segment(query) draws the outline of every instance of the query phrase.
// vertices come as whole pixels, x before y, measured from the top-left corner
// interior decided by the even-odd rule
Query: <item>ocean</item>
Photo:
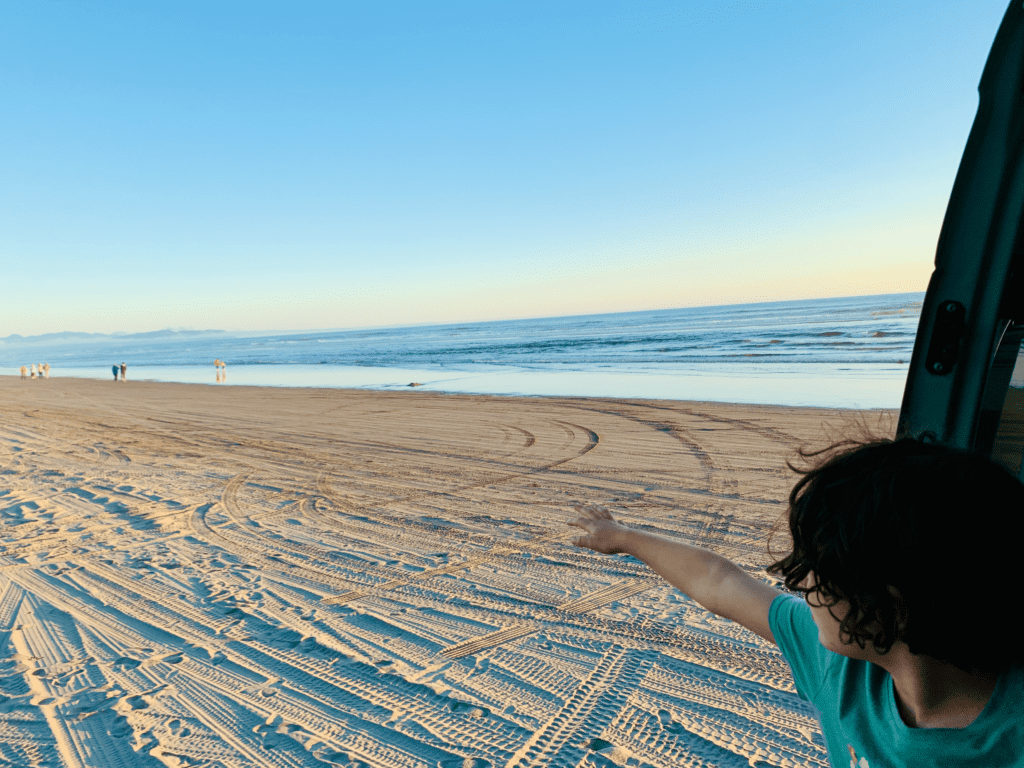
[[[253,385],[378,388],[513,395],[596,396],[855,408],[899,408],[924,294],[898,294],[674,309],[564,317],[391,328],[249,334],[226,332],[162,332],[118,336],[90,335],[0,339],[0,371],[17,376],[19,366],[48,362],[53,376],[111,377],[111,364],[127,363],[128,379],[200,383],[221,386]],[[226,362],[226,381],[217,382],[213,359]]]

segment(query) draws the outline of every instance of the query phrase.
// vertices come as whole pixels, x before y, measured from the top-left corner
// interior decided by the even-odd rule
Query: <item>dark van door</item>
[[[1024,4],[1019,0],[1012,1],[991,49],[979,87],[980,105],[957,173],[938,242],[935,265],[924,303],[896,433],[930,439],[992,455],[1019,477],[1024,471],[1024,357],[1020,351],[1024,331],[1024,226]]]

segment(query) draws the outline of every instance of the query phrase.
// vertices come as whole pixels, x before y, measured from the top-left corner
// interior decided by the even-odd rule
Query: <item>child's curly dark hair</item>
[[[765,569],[783,577],[787,589],[814,596],[830,609],[840,600],[849,601],[850,609],[839,625],[843,643],[856,642],[863,649],[868,641],[883,655],[898,641],[906,642],[911,653],[924,654],[969,671],[998,672],[1024,659],[1024,646],[1019,638],[1017,602],[1024,535],[1024,486],[1005,469],[984,457],[947,446],[906,438],[897,440],[843,441],[821,451],[799,453],[805,459],[819,459],[811,470],[792,469],[803,475],[790,493],[788,520],[793,552]],[[816,586],[801,586],[810,571],[815,573]]]

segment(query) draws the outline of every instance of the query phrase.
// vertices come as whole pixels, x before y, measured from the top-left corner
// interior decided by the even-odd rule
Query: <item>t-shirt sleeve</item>
[[[782,594],[774,599],[769,609],[769,624],[777,644],[792,671],[798,694],[804,700],[813,702],[824,681],[824,674],[833,654],[821,645],[818,638],[818,630],[809,608],[804,601],[792,595]]]

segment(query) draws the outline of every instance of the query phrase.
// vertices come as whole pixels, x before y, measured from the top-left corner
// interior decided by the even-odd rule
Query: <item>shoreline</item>
[[[293,384],[269,384],[237,382],[165,381],[149,378],[131,378],[132,369],[128,368],[129,379],[122,383],[182,387],[200,386],[214,389],[237,388],[274,391],[279,390],[320,392],[329,391],[352,392],[416,392],[423,394],[470,397],[479,397],[570,400],[576,399],[621,401],[641,401],[679,403],[693,403],[749,407],[807,409],[860,412],[865,411],[899,411],[899,407],[876,406],[795,404],[690,398],[577,394],[547,394],[465,391],[430,387],[425,384],[399,384],[379,387],[371,386],[325,386]],[[48,379],[34,380],[26,378],[26,382],[43,381],[47,383],[59,381],[115,383],[110,379],[99,377],[62,376],[54,375]],[[0,388],[23,381],[18,375],[0,374]]]

